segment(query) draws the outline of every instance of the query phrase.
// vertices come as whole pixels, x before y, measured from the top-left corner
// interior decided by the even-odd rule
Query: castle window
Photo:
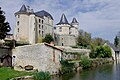
[[[18,31],[19,33],[19,29],[18,27]]]
[[[41,21],[41,19],[39,19],[39,24]]]
[[[62,32],[62,27],[59,27],[59,32]]]
[[[19,25],[19,21],[17,21],[17,25]]]
[[[42,32],[42,38],[43,36],[43,30]]]
[[[43,21],[42,19],[42,23],[43,25]]]
[[[43,30],[43,26],[42,24],[42,28]]]
[[[39,35],[41,33],[40,29],[39,31]]]
[[[63,46],[64,46],[63,42],[62,45]]]
[[[39,29],[41,29],[41,25],[39,23]]]

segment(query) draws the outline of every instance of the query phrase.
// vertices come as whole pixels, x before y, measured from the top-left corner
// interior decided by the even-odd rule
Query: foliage
[[[89,44],[90,46],[91,40],[91,34],[83,31],[84,30],[80,30],[79,33],[79,35],[77,39],[77,45],[87,47]]]
[[[114,44],[116,48],[119,44],[119,38],[116,36],[114,40]]]
[[[100,46],[105,44],[106,42],[110,42],[101,38],[97,37],[98,38],[93,38],[92,40],[92,44],[96,46]]]
[[[90,47],[91,51],[89,55],[90,58],[96,58],[95,54],[96,46],[93,44],[92,43]]]
[[[35,80],[50,80],[51,77],[49,72],[45,72],[41,71],[36,73],[35,73],[33,77],[34,77]]]
[[[109,46],[98,46],[96,49],[95,53],[95,57],[103,58],[107,58],[108,56],[108,58],[112,56],[112,54],[111,50]]]
[[[9,48],[13,48],[15,43],[16,42],[12,40],[10,41],[5,41],[4,45],[5,43],[5,46],[11,47]]]
[[[80,64],[84,70],[85,69],[86,69],[90,67],[91,65],[91,61],[86,57],[81,57],[81,61]]]
[[[74,63],[68,63],[68,61],[66,60],[61,59],[60,64],[61,62],[62,67],[61,68],[62,73],[64,73],[68,72],[73,71]]]
[[[46,34],[45,39],[44,37],[43,42],[50,43],[50,42],[55,40],[53,38],[50,34]]]
[[[9,79],[21,76],[32,75],[33,73],[28,72],[30,73],[21,71],[16,71],[8,67],[3,67],[1,68],[0,69],[0,80],[11,80]]]
[[[6,19],[4,15],[4,11],[1,10],[1,6],[0,9],[0,39],[4,39],[6,36],[8,31],[9,33],[11,29],[8,22],[5,22],[5,18]]]

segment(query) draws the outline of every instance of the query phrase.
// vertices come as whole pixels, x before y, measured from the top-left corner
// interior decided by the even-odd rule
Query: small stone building
[[[30,65],[34,67],[34,69],[37,69],[39,71],[48,71],[52,74],[58,74],[59,72],[59,70],[61,66],[60,62],[61,58],[61,54],[62,50],[56,47],[46,43],[42,43],[40,44],[30,45],[15,47],[17,48],[13,49],[13,55],[11,56],[15,57],[13,59],[13,65],[15,70],[26,70],[24,68],[26,67],[24,66]]]

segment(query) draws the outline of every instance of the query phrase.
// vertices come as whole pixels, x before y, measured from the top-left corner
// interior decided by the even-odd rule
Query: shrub
[[[62,73],[70,72],[73,71],[74,65],[74,63],[68,63],[68,61],[66,60],[62,60],[60,61],[62,66],[61,69]]]
[[[85,69],[86,69],[90,67],[91,65],[91,61],[86,57],[82,57],[81,60],[80,64],[84,70]]]
[[[44,37],[43,42],[50,43],[50,42],[55,40],[53,38],[50,34],[46,34],[45,39]]]
[[[106,46],[100,46],[96,48],[96,55],[95,53],[96,57],[103,58],[111,57],[112,55],[112,53],[110,47]]]
[[[49,72],[45,72],[41,71],[36,73],[35,73],[33,77],[34,77],[35,80],[50,80],[51,77]]]

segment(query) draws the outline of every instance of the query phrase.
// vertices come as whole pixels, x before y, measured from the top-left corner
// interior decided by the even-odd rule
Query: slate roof
[[[19,12],[27,12],[27,9],[25,5],[22,5],[21,10],[20,8]]]
[[[46,17],[50,17],[53,21],[53,17],[51,16],[52,15],[47,12],[43,10],[41,11],[35,12],[35,15],[41,17],[45,16]]]
[[[63,13],[60,21],[57,25],[65,24],[69,24],[66,17],[64,13]]]
[[[79,22],[75,19],[77,18],[73,18],[72,23],[77,23]]]

